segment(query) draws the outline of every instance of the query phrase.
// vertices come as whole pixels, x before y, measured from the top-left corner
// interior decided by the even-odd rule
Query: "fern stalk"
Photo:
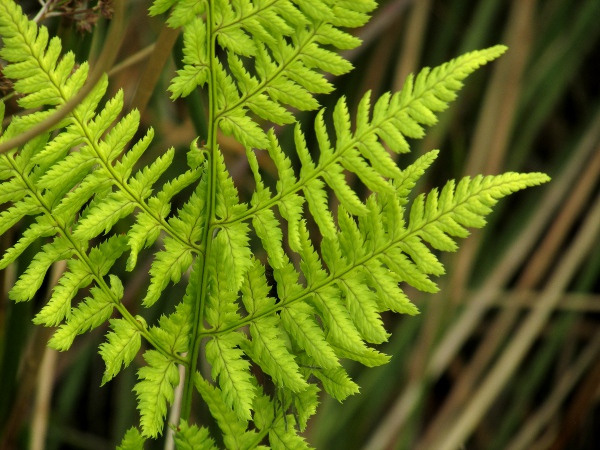
[[[206,258],[201,258],[198,273],[198,282],[201,287],[195,300],[192,330],[190,339],[192,343],[189,368],[186,373],[181,417],[185,420],[189,420],[192,406],[192,396],[194,388],[193,378],[195,374],[200,351],[201,335],[203,329],[206,292],[207,283]],[[206,214],[201,246],[206,250],[205,254],[209,255],[211,248],[211,241],[210,237],[212,232],[210,225],[214,220],[214,209],[216,190],[216,159],[215,154],[217,150],[217,121],[215,115],[216,83],[213,82],[216,78],[215,71],[216,66],[213,62],[210,69],[208,98],[209,102],[207,146],[209,150],[209,158],[210,170],[208,174],[208,184],[211,188],[207,191],[206,200],[208,214]],[[216,37],[213,30],[213,2],[208,2],[207,21],[209,25],[209,32],[206,37],[210,61],[216,61],[215,51],[216,47]]]

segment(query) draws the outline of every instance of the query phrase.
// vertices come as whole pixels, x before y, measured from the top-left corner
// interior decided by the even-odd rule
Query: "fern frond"
[[[358,27],[368,20],[368,13],[376,6],[374,2],[345,2],[344,8],[332,7],[323,2],[305,1],[298,2],[299,9],[291,0],[271,0],[263,2],[218,2],[206,9],[204,2],[179,1],[173,9],[168,23],[174,27],[184,25],[184,68],[178,72],[170,87],[174,98],[187,95],[195,88],[208,82],[216,84],[218,110],[216,115],[221,130],[247,147],[266,148],[268,144],[263,131],[248,113],[252,111],[261,118],[280,124],[292,123],[295,119],[285,107],[289,106],[302,110],[316,109],[318,104],[312,95],[332,92],[333,87],[319,71],[339,75],[349,71],[353,66],[336,53],[322,47],[329,44],[344,49],[355,48],[361,41],[338,27]],[[214,38],[227,53],[228,74],[224,67],[224,62],[211,61],[209,46]],[[159,2],[150,10],[154,14],[163,13],[170,2]],[[254,64],[252,74],[248,73],[240,57],[251,58]],[[208,68],[214,63],[217,67],[214,79]],[[206,19],[199,18],[206,11]],[[338,14],[346,15],[343,20]]]
[[[351,133],[345,98],[339,100],[334,111],[336,138],[335,146],[332,146],[330,137],[325,128],[322,111],[316,116],[315,127],[320,153],[318,164],[314,163],[306,148],[302,132],[297,128],[295,140],[302,167],[299,178],[292,178],[289,172],[285,172],[286,188],[276,193],[269,201],[253,207],[236,217],[231,218],[226,222],[243,220],[263,209],[286,201],[288,197],[302,191],[322,235],[331,238],[335,233],[336,227],[330,215],[323,180],[329,185],[345,208],[356,215],[363,216],[367,211],[339,174],[343,168],[357,174],[373,192],[390,193],[392,188],[386,181],[390,177],[399,189],[406,183],[405,189],[410,188],[410,183],[436,154],[431,154],[419,162],[415,172],[403,173],[396,169],[382,143],[399,152],[410,151],[405,138],[422,138],[424,134],[422,125],[432,126],[436,121],[435,114],[447,108],[447,103],[455,98],[455,92],[462,87],[461,81],[482,65],[496,58],[507,49],[502,46],[495,46],[485,50],[471,52],[431,70],[425,69],[415,78],[409,76],[400,92],[383,96],[376,102],[370,119],[370,92],[365,95],[359,105],[355,132]],[[298,237],[290,236],[290,241],[296,241]]]
[[[328,368],[338,367],[340,364],[336,355],[332,348],[327,344],[323,330],[317,324],[314,319],[314,311],[312,307],[305,303],[298,303],[284,307],[281,311],[282,322],[286,330],[295,341],[299,347],[305,351],[317,367]]]
[[[269,433],[269,442],[273,450],[308,450],[310,448],[304,438],[295,433],[295,429],[288,428],[283,421],[272,427]]]
[[[69,258],[74,251],[69,242],[63,239],[57,238],[54,242],[43,246],[41,251],[36,254],[26,271],[22,274],[9,292],[9,298],[18,302],[31,300],[40,287],[48,270],[53,263],[57,261]]]
[[[64,351],[70,348],[76,336],[99,326],[109,319],[113,312],[114,304],[108,296],[99,288],[92,288],[91,291],[92,296],[79,303],[78,307],[72,310],[70,318],[55,333],[49,342],[49,346],[60,351]]]
[[[157,253],[151,267],[150,272],[151,279],[149,288],[143,302],[144,306],[148,307],[152,305],[159,299],[160,295],[170,282],[178,283],[183,273],[191,266],[193,259],[192,251],[177,240],[167,237],[164,241],[164,250]]]
[[[306,429],[309,418],[316,413],[317,407],[319,403],[318,396],[320,389],[314,384],[310,384],[308,388],[294,396],[294,405],[297,412],[297,420],[300,431],[304,431]]]
[[[201,377],[199,373],[196,373],[194,379],[194,385],[206,403],[212,415],[223,434],[223,440],[227,449],[238,449],[249,448],[251,443],[256,442],[256,433],[252,431],[246,431],[247,423],[239,418],[232,408],[225,403],[223,394],[219,389],[213,386]]]
[[[384,327],[379,314],[379,310],[376,297],[373,291],[368,288],[362,274],[353,274],[353,276],[347,276],[339,280],[337,284],[340,288],[344,296],[346,302],[345,306],[351,318],[362,338],[371,343],[379,344],[387,341],[389,336]]]
[[[185,299],[176,306],[176,311],[168,316],[162,316],[159,320],[159,326],[154,326],[150,328],[150,333],[155,336],[156,340],[163,343],[166,347],[170,349],[173,354],[187,352],[189,347],[189,335],[191,331],[192,311],[191,301]]]
[[[245,273],[244,282],[241,287],[242,301],[249,315],[252,316],[267,311],[275,305],[275,299],[270,297],[269,298],[270,288],[267,283],[264,266],[258,261],[254,260],[251,268]]]
[[[199,428],[195,425],[188,425],[186,420],[182,419],[179,424],[176,432],[174,435],[175,445],[177,450],[217,450],[213,439],[209,437],[209,432],[207,428]]]
[[[131,427],[126,433],[121,443],[117,448],[117,450],[143,450],[144,444],[146,439],[142,436],[137,428]]]
[[[208,53],[206,45],[206,26],[202,19],[195,17],[192,22],[185,27],[184,36],[183,61],[184,65],[183,69],[177,71],[177,76],[172,82],[168,89],[172,92],[172,99],[188,96],[191,92],[199,86],[203,86],[208,79],[210,67],[208,57]]]
[[[360,100],[354,124],[343,96],[332,110],[332,129],[327,128],[324,109],[315,114],[315,149],[309,149],[299,124],[293,134],[298,162],[280,146],[274,130],[265,130],[263,121],[284,125],[295,122],[293,110],[317,110],[316,95],[333,91],[326,75],[346,74],[353,66],[332,50],[355,48],[361,41],[343,29],[364,25],[376,3],[370,0],[323,1],[319,0],[156,0],[149,11],[158,15],[170,9],[169,25],[184,27],[183,66],[169,87],[173,98],[189,95],[198,87],[208,87],[209,132],[201,149],[193,142],[188,153],[188,170],[165,182],[176,158],[171,148],[148,165],[139,164],[153,139],[153,130],[134,143],[140,121],[139,111],[124,112],[123,91],[103,102],[109,79],[105,76],[59,125],[0,157],[0,234],[30,215],[21,238],[0,258],[0,268],[5,268],[39,240],[46,240],[8,295],[17,302],[33,299],[52,264],[67,259],[67,269],[33,322],[58,327],[49,344],[60,351],[70,348],[76,336],[102,324],[118,313],[99,351],[106,365],[103,385],[134,360],[144,336],[152,348],[144,352],[145,366],[138,370],[137,396],[141,430],[129,429],[120,449],[142,448],[144,439],[160,436],[180,378],[178,364],[186,369],[183,415],[174,437],[177,448],[216,449],[207,429],[189,423],[193,384],[207,404],[228,449],[258,448],[267,436],[271,449],[309,448],[299,433],[316,410],[320,390],[311,377],[339,402],[360,390],[340,364],[345,358],[373,367],[390,360],[371,346],[389,339],[380,315],[387,310],[410,315],[419,312],[402,291],[401,282],[430,293],[438,289],[431,277],[445,273],[436,251],[456,251],[455,238],[468,236],[468,228],[481,227],[498,198],[548,180],[543,174],[513,174],[468,178],[416,197],[407,211],[410,193],[438,151],[428,153],[401,171],[387,149],[400,154],[410,150],[407,140],[421,138],[460,89],[466,76],[506,51],[503,45],[472,52],[438,67],[409,76],[400,92],[384,94],[372,104],[369,92]],[[0,31],[4,44],[0,55],[8,64],[3,73],[14,80],[21,107],[46,109],[15,117],[0,138],[2,143],[37,124],[74,97],[87,80],[89,64],[76,65],[72,52],[61,56],[61,42],[26,18],[12,0],[0,0]],[[143,306],[151,307],[163,296],[170,283],[188,282],[184,299],[172,299],[154,326],[131,314],[122,302],[124,287],[113,266],[129,251],[125,270],[134,271],[141,251],[156,244]],[[220,129],[244,146],[255,184],[249,204],[242,203],[216,140]],[[278,174],[274,188],[263,181],[256,152],[265,149]],[[195,370],[202,345],[216,388]],[[270,398],[252,373],[259,369],[275,383],[277,392]],[[364,201],[348,183],[346,173],[354,174],[370,192]],[[274,283],[268,283],[262,251],[253,248],[260,244],[273,271]],[[192,192],[177,212],[171,210],[174,197],[187,192]],[[89,294],[80,302],[78,292],[89,287]],[[318,225],[309,233],[308,224]]]
[[[323,387],[327,393],[340,402],[346,399],[348,396],[353,395],[359,392],[359,388],[357,384],[353,382],[342,368],[336,368],[332,369],[313,370],[312,375],[319,379],[323,385]]]
[[[272,377],[274,381],[280,385],[288,388],[294,392],[300,392],[309,387],[299,371],[299,367],[294,357],[287,348],[285,342],[282,338],[279,328],[279,321],[277,317],[266,317],[252,323],[250,327],[250,333],[252,337],[251,354],[253,360],[257,362],[263,371]]]
[[[106,366],[102,381],[102,385],[109,381],[121,370],[122,366],[127,367],[138,353],[141,343],[140,330],[129,322],[123,319],[111,319],[110,324],[112,331],[107,334],[107,341],[99,346],[99,352]]]
[[[216,337],[210,340],[206,345],[206,356],[212,367],[212,376],[215,381],[218,379],[224,400],[228,407],[233,408],[240,420],[251,420],[251,413],[252,401],[255,395],[255,389],[250,380],[251,377],[249,369],[250,365],[249,362],[241,358],[242,354],[242,350],[238,348],[244,338],[240,333],[230,333],[222,337]]]
[[[144,353],[144,359],[148,365],[138,369],[138,377],[140,380],[134,387],[138,400],[138,408],[140,412],[141,418],[140,422],[143,436],[154,438],[161,434],[164,426],[164,421],[167,411],[167,404],[172,404],[174,396],[174,389],[179,383],[179,372],[174,362],[173,362],[156,350],[149,350]]]
[[[5,252],[0,262],[0,269],[3,269],[13,262],[35,241],[40,238],[49,236],[53,236],[58,232],[57,228],[47,216],[38,216],[35,223],[31,225],[28,229],[24,231],[22,236],[16,244]]]
[[[60,278],[59,282],[55,287],[52,295],[49,301],[33,319],[34,323],[49,326],[56,326],[65,318],[69,319],[71,315],[71,301],[80,289],[89,285],[93,279],[93,275],[86,264],[77,259],[71,259],[68,263],[68,271]],[[19,288],[16,292],[20,292]],[[18,282],[15,286],[17,288]]]

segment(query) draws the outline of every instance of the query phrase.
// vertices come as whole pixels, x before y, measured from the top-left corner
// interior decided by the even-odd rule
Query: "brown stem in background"
[[[518,105],[522,79],[528,62],[529,52],[533,41],[532,34],[534,28],[536,0],[513,0],[504,39],[509,48],[508,53],[493,66],[493,73],[487,88],[485,97],[466,163],[465,175],[474,176],[479,173],[496,174],[502,169],[509,140],[512,134],[513,121]],[[456,304],[458,297],[464,296],[464,290],[468,283],[481,241],[481,232],[475,232],[454,259],[452,276],[447,289]]]
[[[138,109],[142,115],[150,99],[166,63],[168,59],[171,55],[172,49],[182,29],[172,29],[165,23],[157,40],[153,48],[152,53],[137,87],[133,98],[130,105],[130,109]]]
[[[407,76],[411,73],[416,72],[421,56],[426,30],[431,8],[431,0],[420,0],[414,4],[410,12],[405,36],[396,68],[394,76],[393,86],[392,90],[395,92],[401,90]]]
[[[565,415],[567,422],[572,422],[572,418],[581,417],[579,413],[586,413],[594,400],[594,389],[597,389],[600,378],[598,356],[600,352],[600,332],[596,332],[574,362],[565,372],[559,381],[554,386],[543,405],[529,418],[520,431],[507,446],[507,450],[526,450],[532,448],[532,442],[544,425],[548,424],[552,418],[556,416],[557,411],[564,400],[588,368],[596,361],[596,366],[589,370],[589,374],[572,403],[572,409]],[[582,393],[586,393],[590,403],[579,403],[578,399]],[[559,441],[561,435],[566,436],[566,429],[570,427],[565,424],[555,441]],[[592,379],[592,389],[585,384]],[[550,448],[550,442],[544,448]],[[575,409],[576,406],[582,409]]]
[[[5,433],[0,442],[0,449],[10,449],[17,448],[17,440],[23,423],[27,416],[32,397],[36,394],[35,408],[33,412],[32,439],[32,450],[44,448],[46,427],[47,425],[49,401],[51,396],[53,372],[41,373],[42,358],[38,356],[46,353],[48,341],[54,330],[50,328],[36,327],[33,332],[27,354],[24,359],[20,377],[19,387],[13,407],[5,428]],[[50,298],[53,289],[66,267],[66,261],[59,261],[52,266],[51,277],[46,295],[46,299]],[[36,437],[36,432],[41,434]],[[34,388],[38,383],[38,389]]]

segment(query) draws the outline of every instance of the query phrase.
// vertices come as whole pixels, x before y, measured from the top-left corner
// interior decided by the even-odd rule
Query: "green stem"
[[[216,98],[217,94],[216,77],[217,58],[216,53],[216,34],[214,20],[214,2],[209,0],[206,18],[209,29],[207,40],[211,65],[208,96],[209,100],[209,115],[208,122],[209,126],[207,144],[209,151],[208,189],[205,204],[205,220],[201,244],[204,253],[199,255],[198,280],[197,295],[195,303],[192,334],[190,335],[191,349],[189,363],[185,378],[181,417],[182,419],[189,420],[191,409],[194,386],[193,380],[198,361],[202,336],[204,329],[204,314],[207,292],[208,265],[207,260],[211,252],[212,238],[212,228],[211,224],[215,222],[216,174],[218,150],[217,145],[217,137]]]

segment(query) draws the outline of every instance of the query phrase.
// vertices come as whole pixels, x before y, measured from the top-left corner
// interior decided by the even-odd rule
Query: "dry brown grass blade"
[[[141,77],[130,105],[130,109],[138,109],[142,115],[150,99],[166,63],[171,55],[172,49],[182,29],[173,29],[164,24],[160,34],[156,42],[149,60]]]
[[[595,395],[598,389],[598,380],[600,380],[600,360],[596,360],[593,367],[581,384],[565,414],[566,419],[563,423],[553,443],[548,446],[549,450],[563,450],[569,448],[569,444],[573,436],[580,429],[596,400]]]
[[[530,309],[534,307],[540,295],[540,290],[508,290],[497,292],[495,301],[489,307],[500,309]],[[584,313],[593,313],[600,312],[600,295],[581,293],[566,293],[557,306],[557,310],[564,311],[570,311]]]
[[[379,8],[371,20],[359,31],[358,36],[362,41],[362,45],[354,49],[341,52],[341,56],[350,61],[354,60],[360,55],[368,49],[370,44],[377,40],[393,23],[398,20],[401,15],[405,10],[415,0],[394,0]]]
[[[567,234],[579,216],[592,194],[600,173],[600,149],[593,155],[592,160],[585,168],[583,175],[579,178],[577,184],[563,204],[558,215],[517,282],[516,287],[517,292],[529,290],[535,288],[556,258],[561,246],[567,238]],[[429,426],[419,448],[428,448],[429,444],[438,436],[444,435],[451,424],[453,418],[464,404],[470,394],[475,390],[475,386],[496,354],[499,347],[507,338],[519,315],[519,310],[510,308],[503,311],[489,328],[482,342],[471,360],[460,376],[443,406]]]
[[[554,416],[567,396],[578,382],[586,371],[593,363],[597,361],[600,354],[600,332],[599,330],[582,351],[577,359],[556,384],[544,403],[527,421],[508,446],[506,450],[526,450],[530,448],[535,438]],[[590,374],[594,374],[596,370],[591,370]],[[588,397],[593,398],[593,393]]]
[[[394,76],[393,87],[393,91],[398,91],[402,88],[404,81],[409,74],[415,72],[418,66],[421,56],[426,30],[431,8],[431,0],[422,0],[415,3],[410,12],[408,19],[408,23],[400,54]]]
[[[522,79],[526,68],[532,43],[532,33],[534,29],[536,0],[513,0],[504,39],[509,48],[508,52],[494,64],[492,76],[487,88],[465,167],[465,175],[474,176],[479,173],[492,174],[499,173],[503,166],[508,143],[512,133],[514,119],[518,105]],[[461,249],[460,253],[454,258],[452,274],[448,289],[453,295],[454,302],[463,295],[465,287],[468,283],[480,244],[482,234],[474,233]]]
[[[438,450],[454,450],[462,445],[466,441],[514,372],[522,361],[533,342],[543,328],[563,293],[576,271],[596,242],[600,231],[600,195],[595,200],[573,242],[565,253],[559,264],[550,277],[539,302],[529,313],[522,324],[514,334],[509,344],[478,389],[456,419],[448,434],[440,438],[438,442],[432,444],[430,448]]]
[[[144,48],[115,65],[107,72],[108,76],[111,77],[132,66],[139,63],[150,56],[154,50],[156,44],[150,44]]]
[[[5,433],[0,441],[0,449],[7,449],[18,448],[16,444],[21,427],[28,414],[32,398],[35,392],[35,401],[32,413],[32,432],[30,446],[31,450],[45,449],[45,439],[47,427],[49,406],[54,378],[55,371],[43,372],[44,364],[50,365],[55,363],[57,359],[51,357],[42,359],[39,354],[47,354],[55,351],[47,348],[47,342],[54,330],[48,328],[36,328],[28,345],[28,350],[24,359],[20,376],[19,387],[13,407],[5,429]],[[53,289],[66,267],[66,261],[61,261],[54,264],[51,271],[50,280],[46,293],[46,298],[50,298]]]
[[[509,49],[506,55],[493,66],[493,73],[487,89],[483,107],[475,131],[468,160],[466,165],[465,174],[473,176],[480,173],[496,173],[502,169],[505,154],[508,142],[512,134],[513,122],[521,90],[521,83],[525,69],[527,65],[533,40],[532,37],[534,29],[536,0],[513,0],[504,40]]]

